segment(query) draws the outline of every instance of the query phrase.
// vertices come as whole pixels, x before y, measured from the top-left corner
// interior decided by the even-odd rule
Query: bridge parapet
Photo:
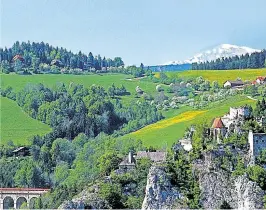
[[[27,204],[29,207],[30,200],[33,198],[37,198],[46,193],[50,190],[49,189],[39,188],[0,188],[0,209],[2,209],[6,208],[6,205],[9,205],[7,200],[10,199],[8,200],[12,199],[13,201],[13,207],[12,205],[9,207],[13,208],[18,209],[22,203],[20,203],[18,202],[24,199],[24,201],[28,203]]]

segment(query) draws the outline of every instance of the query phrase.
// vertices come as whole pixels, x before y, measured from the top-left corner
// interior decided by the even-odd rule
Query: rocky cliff
[[[146,194],[143,202],[142,209],[162,209],[177,208],[178,206],[178,200],[182,198],[182,195],[180,194],[178,189],[171,185],[169,176],[166,174],[165,167],[161,166],[152,166],[149,171],[148,178],[147,176]]]
[[[213,157],[211,159],[206,157],[207,153],[202,160],[198,161],[194,166],[195,174],[197,175],[201,192],[201,197],[200,202],[203,208],[213,209],[217,208],[221,208],[222,205],[226,204],[228,207],[236,209],[258,209],[263,208],[263,197],[265,192],[261,189],[257,183],[250,181],[246,175],[238,176],[233,176],[230,170],[224,170],[214,164],[215,162],[215,155],[216,154],[212,153]]]
[[[85,189],[71,200],[70,201],[66,201],[61,205],[60,205],[58,209],[109,209],[111,208],[109,204],[106,200],[100,198],[99,193],[98,195],[99,190],[99,186],[95,184],[96,185],[91,186],[86,189]]]

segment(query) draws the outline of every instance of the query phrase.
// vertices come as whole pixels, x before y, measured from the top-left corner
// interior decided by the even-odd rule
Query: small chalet
[[[223,88],[229,88],[227,87],[232,88],[241,88],[245,85],[244,84],[242,80],[237,80],[233,81],[229,80],[225,82],[223,86],[225,87]]]
[[[119,170],[126,172],[131,170],[134,169],[135,169],[136,165],[136,161],[134,157],[133,158],[133,153],[130,151],[127,157],[125,157],[123,161],[119,164]]]
[[[20,147],[18,148],[13,151],[13,155],[16,157],[21,156],[27,156],[31,153],[30,152],[28,147]]]
[[[137,162],[139,159],[143,158],[147,158],[154,162],[159,163],[157,162],[162,162],[166,161],[166,152],[157,151],[153,152],[139,151],[138,150],[137,155],[133,156],[133,153],[130,151],[129,153],[119,165],[119,170],[116,171],[120,173],[130,171],[136,168]]]
[[[56,65],[54,66],[62,67],[63,65],[63,64],[60,60],[56,59],[55,59],[51,61],[51,65]]]

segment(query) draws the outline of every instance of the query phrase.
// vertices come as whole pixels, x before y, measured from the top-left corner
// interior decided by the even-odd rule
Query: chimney
[[[128,157],[128,161],[129,163],[133,163],[133,156],[132,151],[129,151]]]

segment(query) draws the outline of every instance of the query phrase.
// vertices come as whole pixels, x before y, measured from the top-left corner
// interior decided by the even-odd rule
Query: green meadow
[[[69,86],[71,83],[80,84],[84,85],[86,87],[90,86],[94,84],[102,86],[106,89],[114,83],[117,87],[118,86],[124,85],[131,94],[132,95],[122,96],[123,102],[128,103],[134,98],[136,92],[135,89],[138,85],[146,93],[154,95],[156,88],[156,84],[148,81],[143,81],[140,79],[132,79],[132,76],[123,74],[105,74],[75,75],[59,74],[61,75],[51,74],[28,75],[6,74],[1,75],[1,86],[5,88],[11,86],[16,92],[24,88],[28,84],[36,84],[41,83],[51,88],[55,87],[57,83],[61,82]]]
[[[39,121],[34,119],[29,116],[18,106],[16,102],[9,99],[5,97],[0,96],[0,116],[1,120],[0,124],[1,126],[0,144],[4,144],[11,140],[16,144],[24,145],[29,143],[28,140],[30,137],[37,134],[42,135],[50,131],[51,130],[49,126]]]

